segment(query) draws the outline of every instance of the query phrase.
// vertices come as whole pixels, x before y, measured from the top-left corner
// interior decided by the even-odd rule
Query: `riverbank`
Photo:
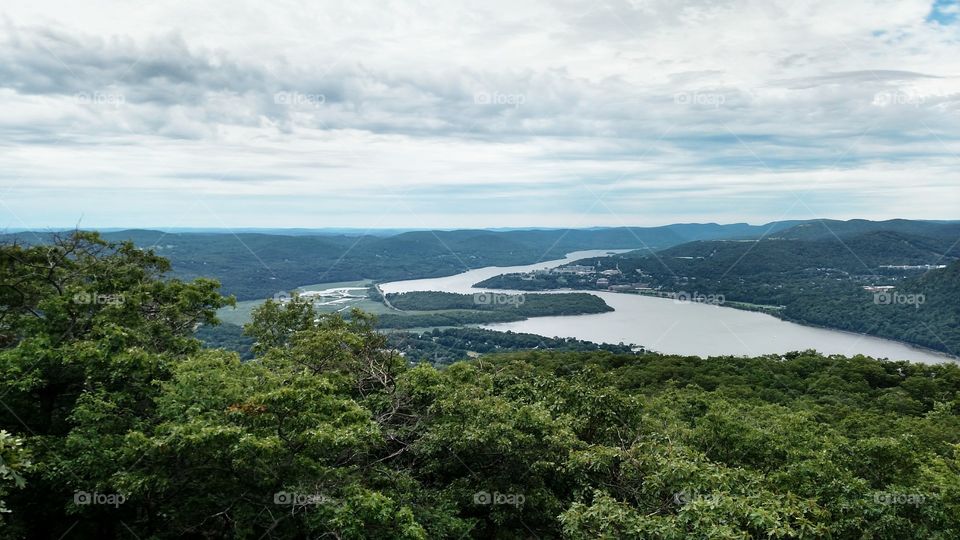
[[[564,317],[537,317],[522,321],[483,326],[489,329],[531,333],[547,337],[567,337],[600,343],[636,343],[667,354],[705,356],[782,354],[792,351],[814,349],[826,354],[865,355],[872,357],[932,363],[955,362],[954,358],[938,353],[925,351],[906,343],[832,329],[821,328],[786,320],[773,313],[743,305],[724,310],[717,306],[695,302],[665,302],[663,298],[585,289],[574,291],[599,295],[616,311],[609,313]],[[442,278],[383,283],[380,288],[386,293],[425,290],[473,294],[487,290],[511,294],[530,292],[517,290],[474,288],[474,284],[504,273],[522,273],[551,268],[585,258],[599,256],[611,250],[595,250],[589,253],[575,252],[564,259],[520,267],[488,267]],[[559,293],[571,291],[541,291],[545,293]]]

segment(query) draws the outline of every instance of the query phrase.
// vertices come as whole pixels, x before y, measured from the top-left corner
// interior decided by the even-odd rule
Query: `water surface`
[[[573,316],[537,317],[522,321],[485,325],[489,329],[530,333],[550,337],[569,337],[596,342],[617,343],[633,343],[661,353],[706,356],[779,354],[798,350],[815,349],[824,354],[867,355],[872,357],[933,363],[956,360],[949,357],[894,341],[839,331],[811,327],[784,321],[765,314],[694,302],[679,303],[674,300],[621,293],[585,291],[603,298],[615,311],[606,313]],[[597,257],[626,250],[591,250],[571,253],[564,258],[525,266],[480,268],[449,277],[401,281],[382,284],[381,289],[386,293],[418,291],[438,291],[470,294],[487,290],[518,293],[522,291],[473,288],[473,284],[497,275],[554,267],[584,258]]]

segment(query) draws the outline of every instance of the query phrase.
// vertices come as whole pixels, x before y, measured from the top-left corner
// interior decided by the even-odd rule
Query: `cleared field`
[[[327,283],[322,283],[298,287],[296,290],[301,291],[319,291],[342,288],[361,287],[368,287],[372,284],[372,280],[359,280],[357,281],[331,282]]]
[[[318,312],[329,313],[340,311],[348,311],[355,307],[374,314],[397,313],[381,303],[368,298],[367,293],[373,281],[367,280],[335,282],[308,285],[297,288],[298,292],[310,294],[315,300],[314,305]],[[250,322],[252,311],[267,300],[265,299],[238,302],[235,308],[223,308],[217,311],[218,318],[225,323],[240,325]]]

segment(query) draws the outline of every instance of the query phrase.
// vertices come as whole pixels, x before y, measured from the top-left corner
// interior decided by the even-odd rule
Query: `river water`
[[[599,314],[531,318],[523,321],[485,325],[489,329],[530,333],[550,337],[569,337],[596,342],[617,343],[633,343],[654,351],[670,354],[707,356],[728,355],[759,355],[813,349],[825,354],[864,355],[875,357],[931,363],[956,361],[946,356],[893,341],[833,330],[810,327],[781,320],[765,314],[694,302],[679,303],[673,300],[630,294],[594,291],[585,291],[603,298],[616,311]],[[564,258],[525,266],[482,268],[447,277],[401,281],[382,284],[381,289],[386,293],[418,291],[435,291],[471,294],[491,289],[476,289],[473,284],[503,273],[529,272],[536,269],[551,268],[586,258],[602,256],[619,250],[590,250],[571,253]],[[495,290],[516,293],[521,291]]]

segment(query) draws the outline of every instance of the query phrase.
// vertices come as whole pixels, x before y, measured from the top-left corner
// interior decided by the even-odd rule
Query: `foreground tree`
[[[0,245],[0,395],[4,405],[0,410],[0,427],[20,435],[36,463],[25,489],[10,495],[10,506],[28,509],[21,522],[14,521],[11,530],[30,537],[59,537],[69,520],[65,514],[80,511],[74,500],[106,488],[115,473],[124,438],[129,432],[154,423],[158,382],[170,379],[172,366],[200,349],[192,334],[197,325],[216,322],[215,310],[233,301],[219,295],[217,281],[202,279],[190,283],[162,278],[170,268],[168,261],[128,243],[110,244],[94,233],[77,232],[68,236],[54,236],[47,245]],[[109,533],[122,527],[113,517],[91,512],[91,523]]]
[[[6,506],[0,537],[11,538],[491,538],[960,538],[960,370],[954,365],[930,366],[803,353],[756,358],[703,358],[582,352],[529,352],[488,356],[441,370],[425,365],[411,366],[375,329],[376,320],[362,313],[318,316],[304,299],[263,303],[245,330],[255,341],[255,358],[243,362],[234,352],[201,349],[192,334],[198,325],[215,323],[215,309],[228,304],[211,281],[182,282],[164,277],[169,265],[151,253],[81,233],[41,246],[2,246],[0,276],[0,499]]]

